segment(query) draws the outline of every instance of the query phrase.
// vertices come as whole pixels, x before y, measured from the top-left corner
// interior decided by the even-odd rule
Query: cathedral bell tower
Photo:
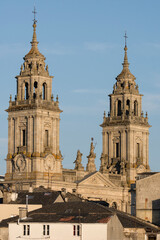
[[[128,184],[135,182],[136,173],[150,171],[148,160],[149,144],[148,145],[149,137],[149,130],[150,126],[148,122],[147,112],[145,117],[142,110],[142,96],[139,92],[138,86],[135,81],[135,76],[130,72],[127,54],[127,45],[125,41],[124,55],[124,59],[122,72],[116,77],[116,82],[113,87],[113,92],[109,95],[110,99],[110,109],[107,118],[105,112],[104,115],[103,122],[101,126],[103,130],[102,132],[103,138],[103,147],[101,159],[101,164],[100,171],[105,173],[120,174],[125,174]]]
[[[34,17],[33,30],[33,36],[31,44],[31,49],[28,54],[25,55],[24,60],[24,64],[21,66],[20,75],[16,76],[17,82],[17,93],[14,102],[10,95],[9,107],[6,111],[8,112],[8,144],[7,167],[5,178],[6,183],[8,182],[13,188],[26,189],[32,185],[35,187],[42,185],[47,187],[52,180],[62,180],[62,156],[59,147],[59,131],[60,113],[58,97],[54,100],[52,92],[52,76],[49,75],[48,66],[45,65],[45,57],[38,51],[38,43],[36,33],[36,21]]]

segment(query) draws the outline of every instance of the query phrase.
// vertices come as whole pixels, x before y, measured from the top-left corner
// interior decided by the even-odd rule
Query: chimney
[[[62,194],[64,198],[66,194],[66,189],[64,188],[61,189],[61,194]]]
[[[29,188],[29,193],[33,193],[33,187],[31,185]]]
[[[28,212],[26,207],[19,207],[19,218],[20,220],[23,219],[27,218],[27,214]]]

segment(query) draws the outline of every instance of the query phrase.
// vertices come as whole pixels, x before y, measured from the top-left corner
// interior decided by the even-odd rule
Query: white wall
[[[88,224],[82,224],[82,236],[73,236],[73,225],[75,224],[67,223],[50,223],[50,239],[57,240],[63,240],[61,239],[70,240],[107,240],[107,224],[102,223]],[[48,236],[43,236],[43,224],[47,225],[49,223],[25,223],[26,225],[30,225],[30,236],[23,236],[23,225],[22,223],[16,224],[18,223],[10,223],[9,226],[9,240],[17,240],[17,238],[24,239],[29,239],[33,238],[46,239],[44,238]]]

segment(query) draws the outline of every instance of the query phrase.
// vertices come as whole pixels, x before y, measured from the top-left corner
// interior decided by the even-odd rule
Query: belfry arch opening
[[[36,80],[34,83],[34,87],[33,98],[35,99],[37,95],[38,82]]]
[[[134,115],[137,116],[138,116],[138,103],[136,99],[134,102]]]
[[[46,94],[47,95],[46,93],[47,87],[46,83],[43,83],[42,88],[42,99],[44,100],[48,99],[47,98]]]
[[[117,107],[117,116],[121,116],[121,102],[122,101],[118,100]]]
[[[25,99],[26,101],[29,97],[28,88],[28,83],[26,81],[25,86]]]

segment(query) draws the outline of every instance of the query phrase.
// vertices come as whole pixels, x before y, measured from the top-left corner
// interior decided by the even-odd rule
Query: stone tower
[[[48,66],[45,65],[45,57],[39,52],[36,34],[36,21],[34,18],[33,29],[33,36],[31,44],[31,49],[28,54],[25,55],[24,60],[24,64],[21,66],[20,75],[16,76],[17,82],[17,91],[14,102],[10,95],[9,107],[6,111],[8,112],[8,144],[7,167],[5,178],[6,183],[9,183],[13,188],[26,189],[32,185],[35,187],[42,185],[48,187],[50,182],[53,180],[62,180],[62,156],[59,147],[59,131],[60,113],[62,112],[59,108],[58,95],[54,102],[52,91],[52,76],[49,75]]]
[[[128,184],[134,183],[136,174],[140,172],[150,171],[148,160],[148,156],[149,148],[148,150],[149,132],[149,128],[147,112],[145,117],[142,110],[142,97],[143,95],[139,93],[138,86],[135,81],[135,76],[131,73],[129,69],[129,65],[127,55],[127,46],[125,42],[125,46],[124,50],[125,52],[122,72],[116,77],[116,82],[114,85],[112,94],[109,95],[110,99],[110,110],[107,118],[104,112],[103,122],[101,125],[102,129],[103,141],[103,147],[101,159],[101,164],[100,171],[104,173],[117,173],[126,175]]]

